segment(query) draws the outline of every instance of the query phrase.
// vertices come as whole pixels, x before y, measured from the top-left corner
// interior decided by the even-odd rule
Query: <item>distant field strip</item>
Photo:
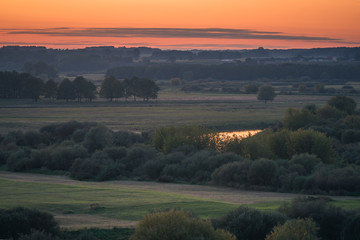
[[[123,101],[110,103],[102,101],[91,103],[34,103],[30,101],[18,101],[0,100],[0,133],[5,133],[11,130],[35,130],[47,124],[65,122],[73,120],[80,121],[90,121],[102,123],[115,130],[149,131],[155,128],[164,126],[185,125],[228,126],[253,126],[262,122],[268,122],[280,121],[285,111],[289,107],[301,107],[308,103],[313,103],[321,105],[325,103],[330,97],[326,96],[297,96],[293,95],[276,97],[273,102],[266,104],[257,100],[255,95],[227,95],[205,94],[186,94],[180,92],[172,95],[168,93],[159,96],[158,101],[146,103],[139,101],[135,103],[131,102],[127,103]]]
[[[67,177],[5,172],[0,172],[0,208],[9,208],[17,206],[23,206],[48,211],[55,215],[63,228],[70,228],[99,227],[104,228],[118,226],[132,226],[146,213],[157,208],[181,208],[190,210],[200,217],[205,218],[212,218],[222,216],[241,205],[246,204],[259,209],[268,210],[273,210],[283,202],[293,199],[297,194],[262,192],[245,191],[209,186],[177,184],[170,184],[150,182],[122,181],[98,182],[85,182],[72,180]],[[360,197],[335,197],[337,205],[355,208],[360,206]],[[99,204],[100,208],[91,210],[90,204]]]

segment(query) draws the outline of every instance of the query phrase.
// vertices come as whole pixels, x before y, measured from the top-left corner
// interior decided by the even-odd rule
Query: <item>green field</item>
[[[42,101],[35,103],[28,100],[0,100],[0,133],[5,133],[12,130],[36,130],[45,125],[73,120],[80,121],[89,121],[102,123],[115,130],[149,131],[157,127],[183,125],[202,125],[219,127],[230,130],[252,128],[257,128],[265,123],[280,121],[287,107],[301,107],[309,103],[314,103],[321,107],[331,96],[285,95],[277,96],[274,101],[267,104],[256,99],[256,95],[234,94],[224,94],[186,93],[179,91],[168,90],[160,92],[158,100],[146,103],[142,101],[132,102],[125,102],[121,100],[117,102],[107,102],[103,100],[98,100],[92,103],[61,102],[53,103]],[[354,100],[360,100],[356,96]]]
[[[198,216],[202,218],[213,218],[223,216],[229,211],[243,204],[262,210],[275,210],[285,201],[289,201],[298,195],[297,194],[243,191],[226,188],[207,186],[176,184],[169,184],[149,182],[120,181],[102,182],[83,182],[72,180],[66,177],[4,172],[0,172],[0,208],[7,208],[22,206],[52,212],[63,228],[78,229],[88,227],[110,228],[115,226],[120,227],[131,227],[148,212],[154,209],[181,208],[193,211]],[[360,208],[360,197],[336,197],[335,204],[349,209]],[[90,204],[99,204],[100,208],[91,210]]]

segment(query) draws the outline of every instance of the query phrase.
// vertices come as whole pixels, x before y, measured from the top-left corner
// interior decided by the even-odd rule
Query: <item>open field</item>
[[[146,182],[124,181],[96,182],[82,182],[70,179],[64,176],[52,176],[32,174],[4,172],[0,171],[0,208],[9,208],[17,206],[23,206],[48,211],[54,214],[60,223],[61,227],[75,229],[90,227],[108,228],[116,226],[127,227],[133,227],[140,218],[149,211],[156,208],[166,208],[171,207],[187,209],[192,211],[197,215],[203,218],[211,218],[221,216],[243,204],[263,210],[275,210],[283,201],[289,201],[299,195],[295,194],[235,190],[230,188],[208,186]],[[335,205],[351,209],[360,207],[360,197],[333,197]],[[91,209],[90,205],[96,203],[100,205],[100,209]]]
[[[161,91],[157,101],[145,103],[141,101],[127,103],[122,100],[115,102],[106,102],[101,100],[91,103],[67,103],[63,102],[51,103],[43,102],[35,103],[23,100],[0,100],[0,133],[5,133],[12,130],[34,130],[48,124],[70,121],[71,120],[100,122],[115,130],[148,131],[160,126],[191,125],[221,126],[226,129],[233,130],[241,128],[256,128],[265,123],[270,123],[281,120],[285,110],[289,107],[301,107],[309,103],[314,103],[321,107],[331,96],[285,95],[277,96],[274,101],[267,104],[256,99],[256,95],[187,93],[176,91]],[[360,97],[353,97],[358,101]]]

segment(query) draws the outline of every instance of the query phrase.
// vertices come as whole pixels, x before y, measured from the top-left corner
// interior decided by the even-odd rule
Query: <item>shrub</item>
[[[318,240],[317,233],[317,228],[315,222],[311,219],[307,218],[309,219],[294,219],[286,221],[284,225],[280,225],[275,227],[271,233],[267,235],[265,240]]]
[[[334,191],[338,193],[343,194],[349,192],[355,193],[360,191],[360,166],[352,166],[350,165],[343,168],[331,168],[327,167],[321,168],[314,172],[314,185],[320,189],[326,191]]]
[[[315,155],[310,154],[306,153],[301,153],[303,154],[296,154],[291,158],[290,163],[297,164],[299,164],[304,168],[305,172],[306,175],[310,174],[313,170],[315,166],[321,163],[321,160]]]
[[[287,144],[287,149],[289,157],[291,157],[296,154],[306,153],[313,154],[317,156],[325,163],[333,163],[336,159],[337,155],[333,148],[332,149],[332,144],[329,138],[324,134],[310,129],[306,130],[299,129],[299,130],[290,133]]]
[[[199,239],[210,240],[235,240],[235,237],[225,231],[219,230],[215,231],[210,222],[201,220],[193,216],[191,213],[179,210],[170,209],[166,211],[155,211],[144,216],[144,218],[138,223],[134,234],[131,238],[131,240],[173,240],[178,239],[195,240]]]
[[[45,165],[51,170],[69,170],[76,158],[87,158],[88,154],[85,148],[79,145],[70,146],[66,146],[66,144],[64,144],[53,148],[51,152],[51,158],[49,158]]]
[[[329,105],[325,105],[317,110],[317,116],[321,119],[332,119],[337,120],[342,118],[346,116],[346,113],[334,107]]]
[[[31,150],[26,148],[21,148],[21,149],[15,152],[11,153],[7,160],[7,164],[8,170],[13,171],[24,171],[30,169],[31,169],[32,166],[30,158],[31,154]]]
[[[129,147],[135,144],[136,143],[144,143],[145,141],[144,137],[140,134],[128,131],[118,131],[113,133],[113,144],[116,146],[120,146]]]
[[[51,214],[48,213],[21,207],[9,209],[8,210],[0,209],[0,238],[3,239],[12,238],[17,239],[21,235],[26,234],[30,234],[32,230],[36,230],[41,231],[47,234],[56,234],[59,229],[58,225]]]
[[[42,143],[42,138],[40,133],[36,131],[29,131],[24,134],[25,145],[31,147],[31,148],[35,148],[40,144]]]
[[[343,226],[345,221],[345,212],[341,208],[333,206],[332,204],[328,203],[326,199],[322,198],[319,199],[315,198],[310,198],[302,197],[294,199],[290,204],[284,204],[279,210],[290,218],[311,218],[319,225],[320,229],[319,233],[321,238],[330,240],[341,239],[341,234],[343,230]]]
[[[226,230],[235,235],[237,239],[264,239],[274,226],[284,223],[286,218],[282,215],[278,213],[267,213],[241,206],[237,209],[230,212],[222,218],[213,220],[213,224],[215,228],[222,228]]]
[[[276,163],[274,161],[266,159],[261,159],[254,161],[250,167],[248,176],[250,184],[269,186],[273,184],[276,176],[278,167]]]
[[[341,141],[346,144],[351,143],[360,142],[360,130],[347,129],[349,130],[342,131],[341,137]]]
[[[296,130],[300,128],[302,128],[312,123],[316,120],[316,115],[311,111],[305,108],[300,110],[298,109],[288,108],[285,113],[283,120],[284,127],[292,130]]]
[[[360,240],[360,212],[358,209],[358,211],[350,213],[347,218],[346,221],[345,225],[344,238],[346,240]]]
[[[329,99],[327,103],[328,105],[345,112],[348,114],[353,114],[355,111],[356,107],[356,103],[354,99],[344,96],[335,96],[330,99]]]
[[[136,171],[138,176],[142,173],[143,169],[143,164],[145,164],[145,162],[149,161],[155,158],[158,152],[153,147],[147,146],[137,145],[139,146],[135,146],[129,149],[127,155],[128,156],[121,161],[125,166],[125,167],[129,172],[130,173]]]
[[[215,170],[212,175],[212,181],[218,184],[232,186],[239,186],[248,184],[248,174],[250,167],[252,163],[250,160],[245,160],[243,161],[237,162],[233,162],[225,164]]]
[[[101,150],[105,147],[112,145],[113,140],[112,139],[112,132],[106,127],[102,125],[100,125],[90,129],[88,133],[86,134],[84,142],[84,146],[88,149],[89,152],[93,152],[97,150]]]
[[[104,153],[107,154],[108,157],[114,161],[119,161],[127,156],[127,149],[124,147],[105,147],[103,150]]]

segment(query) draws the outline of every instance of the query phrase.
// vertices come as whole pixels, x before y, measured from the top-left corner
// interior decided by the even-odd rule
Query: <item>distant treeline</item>
[[[108,77],[104,79],[101,85],[100,92],[97,91],[97,87],[90,81],[81,76],[78,76],[72,81],[66,78],[59,83],[50,79],[45,82],[40,78],[35,77],[27,73],[19,73],[15,71],[11,72],[0,72],[0,98],[11,99],[17,99],[30,98],[37,102],[41,96],[52,101],[56,99],[71,101],[75,100],[81,102],[83,98],[90,102],[99,95],[112,101],[114,99],[123,98],[127,99],[133,96],[134,102],[137,96],[147,102],[150,99],[156,99],[159,88],[153,80],[142,78],[132,77],[121,81],[112,77]]]
[[[118,78],[128,78],[134,76],[144,77],[154,79],[162,79],[181,78],[186,80],[205,79],[211,78],[217,80],[246,80],[269,79],[273,81],[279,79],[297,79],[301,77],[308,77],[313,80],[329,80],[333,79],[360,80],[360,65],[342,65],[308,64],[267,64],[263,65],[251,64],[242,64],[228,63],[226,64],[209,65],[197,64],[163,64],[141,65],[121,67],[112,68],[107,71],[108,76],[114,76]]]
[[[258,58],[264,60],[272,62],[277,59],[287,62],[312,61],[323,60],[328,62],[339,61],[360,61],[360,48],[329,48],[307,49],[272,50],[263,48],[238,50],[193,50],[189,51],[171,50],[165,50],[143,47],[134,48],[118,47],[90,47],[82,49],[48,49],[44,47],[33,47],[5,46],[0,49],[0,70],[5,71],[10,71],[14,70],[28,72],[25,70],[30,68],[30,73],[37,76],[34,72],[37,72],[35,65],[39,62],[44,62],[51,66],[58,72],[69,72],[76,73],[89,72],[93,73],[98,72],[103,72],[108,69],[120,66],[126,66],[142,64],[147,64],[160,61],[164,62],[189,61],[197,60],[198,62],[204,60],[236,60],[250,58],[253,60]],[[54,71],[50,69],[44,73],[52,75]]]

